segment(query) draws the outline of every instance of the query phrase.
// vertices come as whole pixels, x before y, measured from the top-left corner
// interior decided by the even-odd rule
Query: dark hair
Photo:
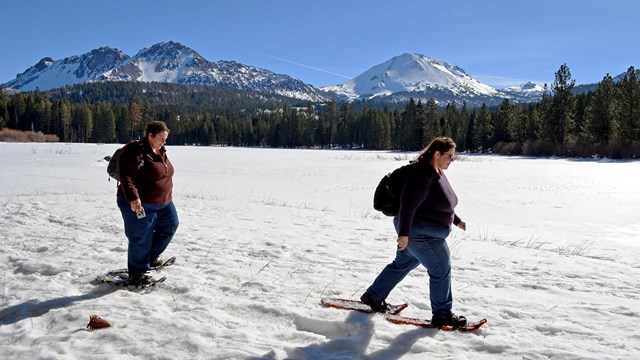
[[[145,132],[146,137],[150,134],[154,136],[164,131],[169,132],[169,130],[166,125],[163,121],[151,121],[146,125]]]
[[[416,161],[428,161],[434,156],[435,152],[445,153],[451,149],[456,147],[455,142],[451,138],[447,137],[437,137],[432,140],[430,144],[423,149]]]

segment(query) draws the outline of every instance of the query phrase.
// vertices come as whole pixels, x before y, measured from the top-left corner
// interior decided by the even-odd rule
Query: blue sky
[[[374,66],[402,53],[418,53],[438,58],[461,68],[479,81],[497,87],[505,87],[531,81],[541,84],[553,82],[555,72],[566,62],[577,84],[598,82],[608,73],[614,76],[624,72],[631,66],[640,67],[640,0],[541,0],[529,1],[507,0],[361,0],[241,0],[217,1],[113,0],[106,2],[71,0],[45,1],[21,0],[2,2],[0,20],[3,36],[0,58],[0,83],[6,82],[47,56],[56,60],[85,53],[102,46],[116,48],[132,56],[142,49],[164,41],[176,41],[192,48],[210,61],[231,60],[289,75],[315,86],[333,85],[354,77]]]

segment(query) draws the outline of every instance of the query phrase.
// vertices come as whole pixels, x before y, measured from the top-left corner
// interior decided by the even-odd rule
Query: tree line
[[[143,135],[144,124],[151,120],[164,120],[171,130],[169,144],[196,145],[257,146],[291,148],[337,148],[414,151],[421,150],[434,136],[449,136],[455,140],[460,151],[507,154],[513,155],[633,158],[640,156],[640,94],[639,71],[631,66],[618,83],[608,73],[593,92],[578,95],[574,91],[575,83],[567,66],[563,64],[555,74],[555,81],[544,92],[539,103],[519,104],[506,99],[498,106],[469,108],[465,105],[439,104],[433,98],[425,102],[410,100],[404,104],[376,104],[368,102],[348,102],[306,103],[277,96],[231,90],[158,83],[149,84],[114,82],[86,84],[45,92],[37,91],[10,95],[0,91],[0,128],[53,134],[65,142],[123,143]]]

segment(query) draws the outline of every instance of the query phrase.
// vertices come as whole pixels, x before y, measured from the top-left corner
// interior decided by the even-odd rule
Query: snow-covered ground
[[[152,290],[131,291],[91,282],[97,274],[126,265],[126,240],[120,215],[115,203],[115,181],[107,181],[105,155],[110,155],[118,146],[87,144],[0,144],[0,339],[0,359],[605,359],[640,359],[640,214],[640,163],[480,156],[463,156],[446,172],[461,201],[456,211],[469,224],[466,233],[456,229],[448,240],[453,254],[454,310],[470,319],[488,318],[488,324],[475,334],[451,333],[388,323],[384,317],[321,307],[321,296],[359,297],[381,269],[393,258],[396,244],[391,219],[378,214],[371,207],[373,191],[380,177],[416,154],[354,151],[288,150],[205,147],[169,147],[169,155],[176,169],[174,199],[182,224],[166,253],[179,259],[161,273],[169,279]],[[407,315],[430,317],[426,271],[419,267],[392,292],[389,302],[408,302]],[[98,315],[112,323],[109,329],[84,331],[90,315]]]

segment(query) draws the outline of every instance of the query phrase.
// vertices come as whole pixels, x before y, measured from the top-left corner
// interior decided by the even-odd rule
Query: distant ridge
[[[117,49],[106,46],[92,50],[85,54],[72,56],[59,60],[45,57],[3,85],[7,94],[19,91],[48,90],[86,83],[108,81],[157,82],[218,87],[234,90],[245,90],[314,102],[325,102],[331,99],[350,101],[362,100],[367,101],[401,103],[411,99],[425,101],[434,98],[439,105],[450,103],[478,106],[482,104],[497,105],[507,98],[515,103],[539,102],[544,89],[540,85],[530,82],[504,89],[496,89],[473,78],[461,68],[436,58],[416,53],[404,53],[372,67],[356,77],[335,85],[318,88],[283,74],[277,74],[265,69],[225,60],[211,62],[194,50],[178,42],[169,41],[159,43],[141,50],[134,56],[130,56]],[[598,84],[576,85],[575,92],[582,93],[595,90]],[[622,78],[623,73],[614,79]]]
[[[249,90],[280,95],[303,100],[316,101],[324,101],[328,99],[318,89],[299,80],[294,79],[287,75],[277,74],[267,70],[230,61],[210,62],[195,51],[179,43],[170,41],[159,43],[138,52],[135,56],[131,57],[115,49],[103,47],[85,54],[70,57],[57,61],[47,57],[2,86],[23,91],[46,90],[93,81],[118,81],[163,82],[217,86],[230,89]]]

